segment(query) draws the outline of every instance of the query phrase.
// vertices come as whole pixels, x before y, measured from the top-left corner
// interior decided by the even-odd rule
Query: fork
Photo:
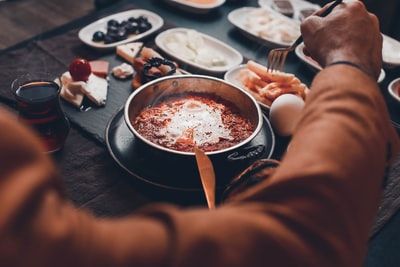
[[[271,50],[268,55],[267,65],[267,69],[269,72],[276,71],[282,71],[287,56],[289,52],[292,52],[297,46],[303,42],[303,37],[300,35],[289,47],[283,48],[276,48]],[[323,17],[327,16],[334,8],[342,2],[342,0],[337,0],[327,8],[320,16]]]

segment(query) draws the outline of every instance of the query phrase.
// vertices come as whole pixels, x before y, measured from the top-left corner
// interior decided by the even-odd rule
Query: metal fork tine
[[[274,56],[273,53],[270,52],[268,55],[267,65],[267,69],[269,72],[272,68],[272,61]]]
[[[281,56],[281,52],[280,51],[276,51],[272,54],[274,55],[273,60],[273,66],[271,71],[276,71],[279,66],[279,64]]]
[[[277,62],[279,62],[280,52],[277,50],[271,50],[271,51],[268,56],[267,68],[269,72],[276,70],[277,66]]]
[[[288,50],[281,52],[282,55],[281,56],[279,70],[280,71],[282,72],[283,70],[284,64],[286,60],[286,58],[288,54],[289,50]]]

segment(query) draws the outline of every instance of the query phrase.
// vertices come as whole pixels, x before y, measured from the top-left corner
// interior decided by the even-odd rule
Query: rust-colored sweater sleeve
[[[381,186],[388,162],[398,151],[398,138],[390,122],[384,101],[375,82],[358,70],[350,66],[336,65],[321,71],[314,80],[301,121],[280,166],[269,179],[230,200],[212,212],[202,207],[183,210],[167,204],[162,204],[145,207],[129,217],[118,219],[99,219],[73,207],[64,196],[59,175],[50,160],[40,152],[39,144],[33,137],[2,112],[0,119],[0,235],[0,266],[72,266],[76,267],[91,266],[219,266],[264,266],[361,266],[366,249],[370,228],[380,200]]]

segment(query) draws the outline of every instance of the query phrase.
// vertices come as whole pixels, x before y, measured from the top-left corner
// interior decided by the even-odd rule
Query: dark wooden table
[[[111,80],[109,100],[105,108],[82,114],[67,105],[63,106],[72,123],[72,128],[64,149],[53,157],[62,171],[68,194],[76,206],[87,209],[99,216],[122,216],[133,212],[140,206],[158,201],[169,201],[183,206],[206,205],[202,192],[178,192],[156,187],[134,178],[117,164],[108,151],[104,137],[107,123],[123,103],[123,97],[131,92],[130,84]],[[111,7],[92,13],[88,16],[76,20],[0,52],[0,70],[3,75],[0,78],[0,104],[14,108],[14,102],[8,91],[11,80],[20,72],[32,69],[50,69],[54,72],[62,73],[74,57],[80,56],[92,59],[107,59],[113,64],[121,62],[114,53],[94,51],[80,42],[77,37],[78,30],[98,18],[127,8],[138,7],[152,11],[162,16],[166,23],[163,29],[176,26],[193,28],[220,39],[242,53],[245,58],[265,62],[269,49],[245,37],[227,21],[227,15],[230,11],[243,5],[236,1],[231,1],[207,15],[193,14],[175,9],[159,0],[139,1],[120,1]],[[396,190],[399,183],[392,182],[388,187],[379,212],[371,240],[365,266],[400,266],[400,256],[397,252],[400,242],[400,232],[396,226],[400,223],[400,215],[396,208],[392,206],[396,201],[400,190]],[[284,70],[294,73],[306,83],[311,83],[314,73],[298,60],[295,55],[291,55]],[[395,76],[396,70],[388,72],[387,78],[382,85],[382,89]],[[396,181],[400,174],[398,166],[392,174],[392,180]],[[246,5],[257,6],[257,0],[247,0]],[[145,40],[146,44],[152,45],[151,38]],[[277,140],[283,144],[286,140]]]

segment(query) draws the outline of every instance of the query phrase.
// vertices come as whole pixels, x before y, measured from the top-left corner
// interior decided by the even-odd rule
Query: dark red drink
[[[26,79],[17,79],[13,84],[12,88],[18,104],[19,110],[19,116],[20,120],[35,129],[41,139],[45,144],[47,152],[53,152],[62,149],[70,128],[69,123],[62,110],[60,104],[60,100],[59,96],[60,88],[59,84],[54,81],[37,79],[28,80]]]

